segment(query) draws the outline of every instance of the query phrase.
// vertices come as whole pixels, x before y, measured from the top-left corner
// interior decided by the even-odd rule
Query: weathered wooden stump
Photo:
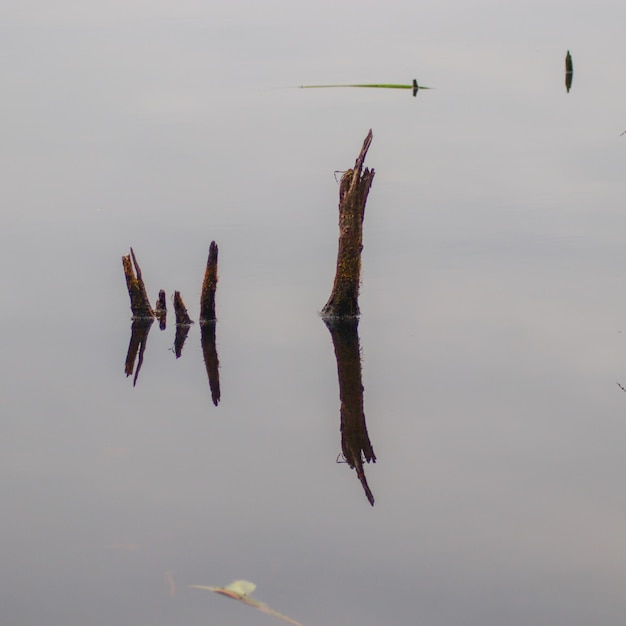
[[[126,279],[127,287],[130,299],[132,315],[134,319],[154,319],[154,312],[150,304],[142,277],[141,271],[131,246],[130,254],[122,257],[124,272]]]
[[[211,241],[209,253],[202,288],[201,296],[200,319],[201,323],[216,321],[215,308],[215,296],[218,279],[217,267],[218,269],[218,247],[215,241]]]
[[[358,299],[360,282],[362,242],[362,227],[366,202],[375,173],[373,169],[363,168],[363,164],[373,137],[371,128],[366,137],[354,167],[343,174],[340,185],[339,214],[339,240],[336,271],[332,292],[321,312],[323,318],[345,318],[356,317],[360,314]]]
[[[175,291],[173,300],[176,319],[176,330],[174,346],[174,351],[177,359],[181,356],[183,347],[190,329],[190,325],[194,323],[190,318],[179,291]]]
[[[166,302],[166,295],[164,290],[160,290],[155,308],[155,315],[159,322],[160,330],[165,330],[166,326],[167,309]]]
[[[190,318],[179,291],[175,291],[174,294],[174,301],[173,301],[175,313],[176,321],[176,325],[184,325],[188,326],[194,323]]]

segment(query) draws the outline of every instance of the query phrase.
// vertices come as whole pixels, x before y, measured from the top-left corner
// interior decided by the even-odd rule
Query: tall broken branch
[[[154,312],[149,301],[144,283],[142,279],[141,271],[132,248],[130,248],[130,255],[123,256],[122,260],[131,306],[132,316],[136,319],[154,319]]]
[[[201,297],[200,323],[216,321],[215,308],[215,295],[218,279],[217,267],[218,269],[218,247],[215,241],[211,241],[209,252],[202,288]]]
[[[366,202],[375,172],[367,168],[363,169],[363,164],[373,137],[371,128],[365,139],[360,153],[353,168],[343,174],[340,185],[339,214],[339,240],[336,271],[333,287],[328,301],[321,312],[323,318],[340,318],[357,317],[360,313],[358,299],[360,282],[362,242],[362,227]]]

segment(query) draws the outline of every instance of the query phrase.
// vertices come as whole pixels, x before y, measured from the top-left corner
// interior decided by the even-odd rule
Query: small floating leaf
[[[302,624],[272,609],[265,604],[249,596],[256,589],[256,585],[250,581],[242,580],[236,580],[224,587],[217,587],[201,585],[189,585],[190,588],[212,591],[212,592],[219,593],[240,601],[261,611],[296,626],[303,626]]]
[[[256,588],[256,584],[249,581],[243,580],[236,580],[231,583],[224,588],[240,595],[248,595],[254,592]]]

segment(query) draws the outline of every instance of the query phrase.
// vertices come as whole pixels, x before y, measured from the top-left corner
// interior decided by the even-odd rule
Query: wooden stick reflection
[[[209,382],[213,404],[217,407],[221,398],[219,374],[219,360],[216,347],[216,321],[206,322],[201,324],[201,342],[204,360]]]
[[[133,381],[133,386],[135,386],[138,379],[139,373],[143,363],[143,358],[149,332],[154,319],[136,319],[132,321],[131,330],[131,335],[125,365],[125,372],[127,377],[133,374],[135,361],[138,353],[137,365]]]
[[[374,496],[368,485],[364,470],[364,463],[377,462],[368,434],[364,413],[362,376],[358,330],[358,318],[349,319],[323,319],[330,332],[336,357],[341,406],[340,412],[342,456],[346,463],[355,470],[370,504],[374,506]]]

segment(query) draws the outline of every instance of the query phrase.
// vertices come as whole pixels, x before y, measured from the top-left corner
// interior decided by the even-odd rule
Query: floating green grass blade
[[[412,84],[387,84],[383,83],[361,84],[338,84],[316,85],[301,85],[301,89],[326,88],[370,88],[393,89],[403,89],[412,90],[414,97],[420,89],[433,89],[429,87],[419,85],[415,79]]]
[[[414,87],[411,85],[397,84],[336,84],[332,85],[302,85],[301,88],[325,88],[346,87],[369,88],[377,88],[400,89],[411,89]]]

